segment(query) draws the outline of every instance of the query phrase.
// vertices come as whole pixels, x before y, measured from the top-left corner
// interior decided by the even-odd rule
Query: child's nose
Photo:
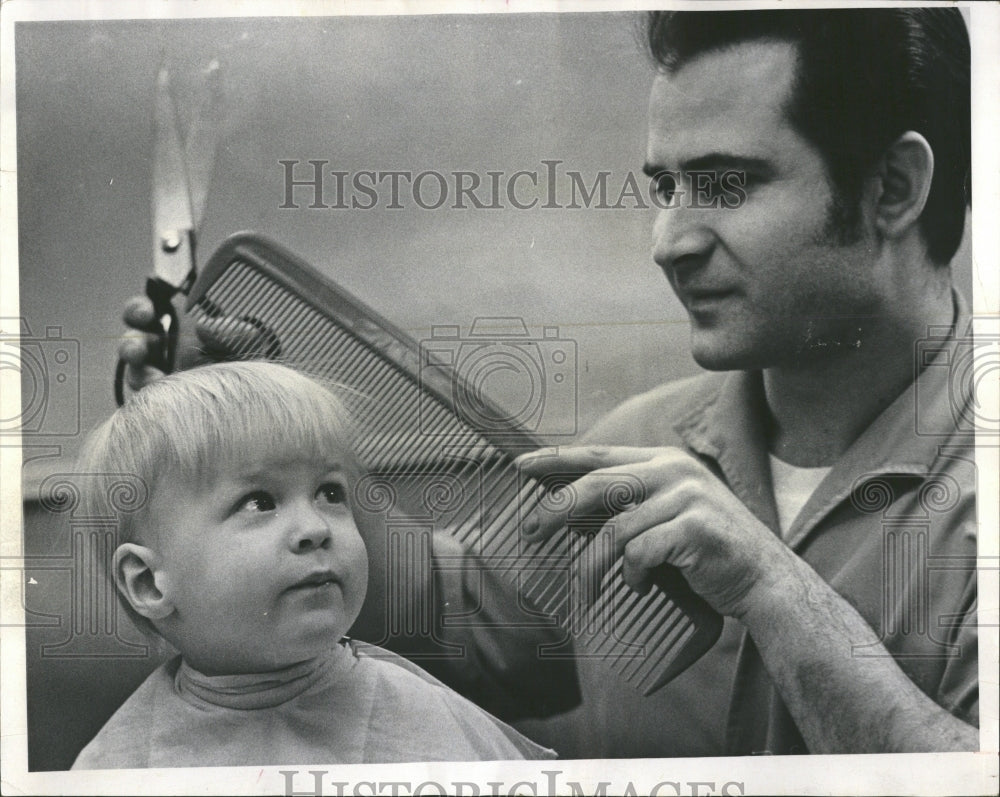
[[[328,519],[311,507],[301,509],[297,514],[290,537],[290,547],[294,553],[305,552],[320,548],[329,549],[332,543],[332,532]]]

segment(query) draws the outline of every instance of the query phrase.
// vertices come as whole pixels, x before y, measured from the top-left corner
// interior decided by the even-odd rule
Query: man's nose
[[[289,546],[293,553],[307,552],[317,549],[329,549],[332,544],[332,537],[331,520],[311,504],[296,506],[291,522],[291,528],[289,532]]]
[[[703,209],[678,206],[659,210],[653,227],[652,250],[653,260],[662,268],[667,271],[689,270],[706,262],[715,244],[715,235],[709,223],[712,214]]]

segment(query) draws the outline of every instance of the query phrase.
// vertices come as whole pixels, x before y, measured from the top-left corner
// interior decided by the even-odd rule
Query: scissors
[[[150,331],[159,336],[160,344],[150,354],[149,364],[167,373],[174,370],[179,329],[178,316],[172,300],[178,294],[187,295],[197,275],[196,256],[196,234],[204,214],[209,184],[214,164],[222,115],[222,98],[219,63],[214,59],[206,68],[186,140],[182,147],[176,108],[170,86],[169,70],[161,64],[156,81],[154,121],[154,150],[152,179],[153,273],[146,281],[146,293],[153,305],[155,322]],[[115,373],[114,386],[115,400],[120,407],[124,402],[124,377],[127,363],[119,358]]]

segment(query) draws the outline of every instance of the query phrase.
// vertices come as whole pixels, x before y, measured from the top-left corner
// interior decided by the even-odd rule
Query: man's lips
[[[737,295],[738,291],[734,288],[699,288],[681,287],[678,291],[684,305],[688,307],[714,303]]]

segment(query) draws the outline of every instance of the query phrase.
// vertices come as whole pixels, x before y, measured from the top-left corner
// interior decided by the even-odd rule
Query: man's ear
[[[157,584],[158,558],[153,549],[134,543],[124,543],[116,549],[113,559],[113,570],[116,586],[137,613],[151,620],[160,620],[173,613],[174,608],[168,596],[163,593]]]
[[[874,208],[876,229],[886,238],[898,238],[916,224],[925,207],[930,190],[934,167],[933,151],[927,141],[919,132],[907,131],[888,147],[879,164],[877,175],[878,189]]]

